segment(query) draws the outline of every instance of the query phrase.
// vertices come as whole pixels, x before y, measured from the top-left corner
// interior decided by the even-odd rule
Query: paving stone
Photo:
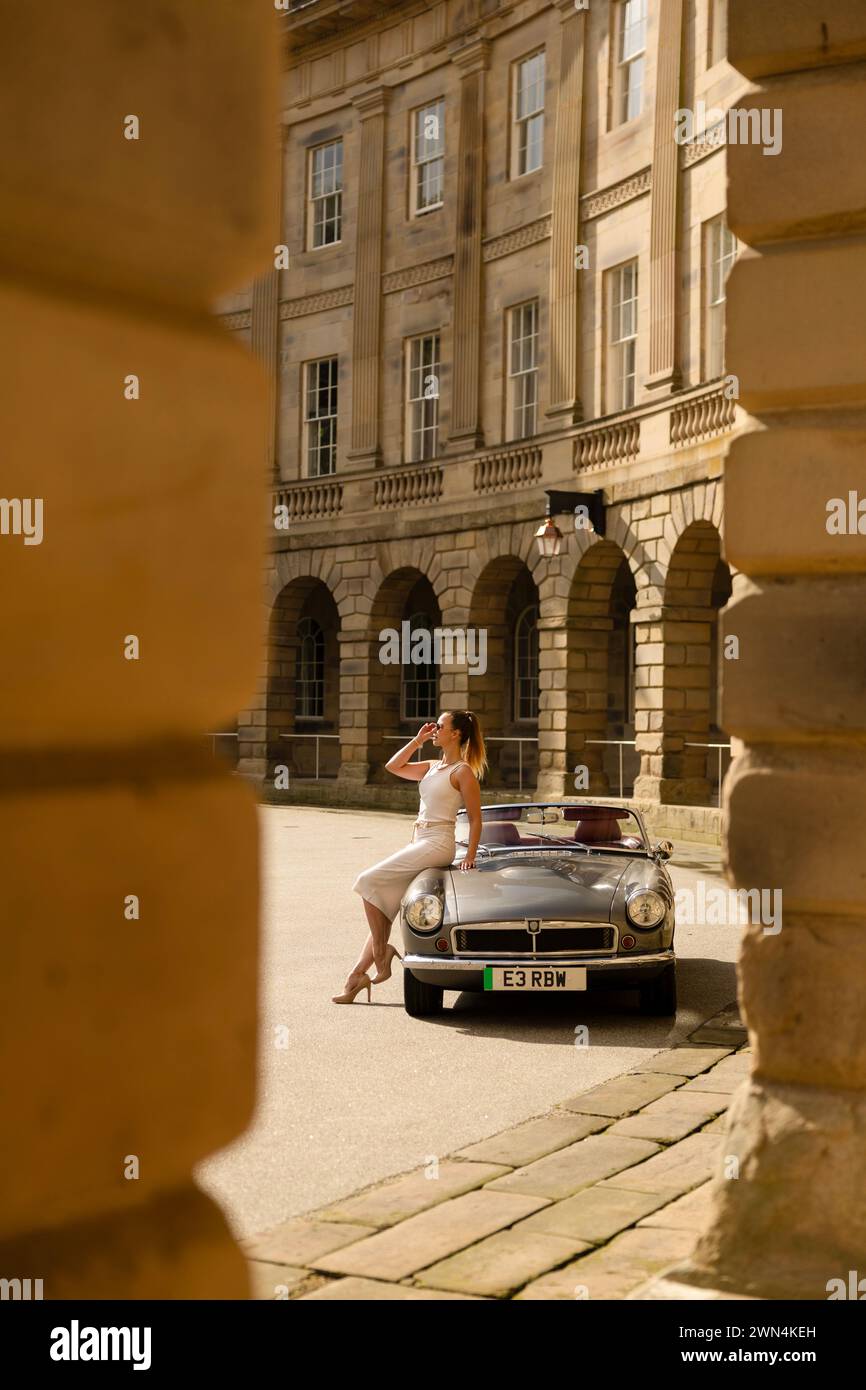
[[[291,1219],[273,1230],[238,1242],[248,1259],[286,1265],[308,1265],[321,1256],[375,1233],[376,1228],[370,1225],[333,1223],[299,1217]]]
[[[376,1232],[348,1249],[325,1255],[314,1262],[316,1268],[325,1272],[355,1274],[387,1280],[398,1280],[416,1272],[517,1221],[546,1204],[542,1197],[492,1191],[487,1187],[452,1199],[386,1230]]]
[[[696,1240],[695,1234],[678,1230],[637,1229],[625,1232],[603,1247],[560,1269],[551,1272],[532,1282],[515,1296],[518,1301],[589,1299],[593,1301],[624,1298],[630,1290],[639,1286],[652,1276],[690,1255]]]
[[[545,1155],[579,1140],[605,1127],[609,1122],[609,1117],[569,1113],[559,1111],[514,1127],[502,1133],[458,1151],[460,1158],[486,1160],[490,1163],[502,1164],[512,1168],[522,1167]]]
[[[496,1180],[486,1186],[485,1191],[518,1192],[553,1199],[564,1198],[593,1183],[638,1163],[658,1152],[658,1145],[645,1140],[623,1137],[611,1137],[604,1134],[589,1137]]]
[[[311,1277],[309,1270],[290,1266],[256,1261],[251,1261],[248,1267],[250,1279],[250,1299],[257,1301],[286,1299],[291,1290]]]
[[[626,1191],[601,1182],[559,1202],[555,1202],[522,1221],[514,1230],[539,1230],[552,1235],[569,1236],[597,1244],[607,1240],[633,1224],[668,1200],[664,1194]]]
[[[683,1046],[663,1051],[632,1069],[630,1075],[654,1072],[687,1077],[692,1077],[704,1072],[730,1054],[732,1047]]]
[[[662,1143],[671,1144],[683,1138],[709,1121],[725,1107],[725,1098],[716,1093],[677,1090],[652,1103],[636,1114],[614,1123],[608,1134],[622,1134],[649,1139]]]
[[[316,1212],[315,1217],[323,1221],[359,1223],[375,1228],[385,1228],[477,1187],[493,1178],[505,1174],[514,1166],[506,1163],[477,1163],[443,1159],[438,1166],[438,1178],[428,1178],[423,1170],[415,1171],[361,1193],[350,1196]]]
[[[713,1093],[729,1097],[746,1080],[745,1076],[733,1073],[719,1074],[714,1068],[712,1071],[689,1080],[682,1089],[692,1093],[696,1091]]]
[[[313,1292],[296,1301],[326,1300],[331,1301],[405,1301],[458,1300],[483,1301],[471,1295],[421,1288],[357,1277],[348,1277],[332,1281]]]
[[[705,1134],[720,1133],[726,1129],[727,1112],[723,1111],[717,1118],[710,1123],[703,1126],[701,1132]]]
[[[707,1181],[692,1191],[672,1202],[666,1204],[638,1222],[638,1228],[647,1227],[684,1230],[699,1232],[708,1224],[712,1209],[712,1195],[714,1183]]]
[[[734,1002],[704,1023],[689,1036],[689,1041],[694,1043],[725,1044],[737,1045],[748,1040],[748,1032],[742,1022],[737,1003]]]
[[[713,1027],[706,1025],[689,1036],[689,1041],[694,1043],[714,1045],[729,1045],[736,1048],[747,1040],[749,1031],[744,1027]]]
[[[529,1230],[522,1226],[501,1231],[434,1265],[418,1276],[418,1283],[427,1286],[492,1297],[504,1297],[546,1271],[591,1248],[588,1242]]]
[[[743,1079],[751,1075],[752,1065],[752,1059],[750,1054],[734,1053],[718,1063],[708,1074],[726,1077],[730,1076]]]
[[[562,1102],[562,1108],[578,1113],[620,1118],[640,1108],[670,1091],[685,1081],[685,1074],[679,1076],[632,1072],[601,1084],[587,1091],[576,1095]]]
[[[700,1133],[691,1136],[669,1147],[647,1161],[618,1174],[614,1185],[631,1190],[666,1193],[672,1198],[687,1192],[712,1176],[720,1151],[719,1136]]]

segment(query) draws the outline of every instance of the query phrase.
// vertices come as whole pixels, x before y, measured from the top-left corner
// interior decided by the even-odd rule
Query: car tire
[[[426,1017],[441,1013],[444,1003],[444,989],[417,980],[409,969],[403,969],[404,1004],[407,1014],[413,1017]]]
[[[676,965],[671,963],[653,980],[639,989],[640,1012],[644,1014],[658,1016],[675,1016],[677,1011]]]

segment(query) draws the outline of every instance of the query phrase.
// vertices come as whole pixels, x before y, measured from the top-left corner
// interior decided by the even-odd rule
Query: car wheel
[[[640,1010],[643,1014],[659,1016],[675,1016],[677,1009],[676,964],[671,963],[653,980],[639,989]]]
[[[444,989],[417,980],[409,969],[403,969],[404,1004],[406,1012],[413,1017],[425,1017],[437,1014],[443,1010]]]

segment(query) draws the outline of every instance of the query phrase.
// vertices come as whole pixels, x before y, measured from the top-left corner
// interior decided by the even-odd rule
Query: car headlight
[[[411,927],[419,930],[434,929],[440,925],[444,912],[443,904],[440,898],[434,894],[422,894],[411,901],[406,908],[406,920]]]
[[[667,905],[663,897],[655,891],[648,890],[637,892],[631,895],[626,902],[626,913],[629,919],[634,925],[644,928],[651,928],[657,926],[664,918],[667,909]]]

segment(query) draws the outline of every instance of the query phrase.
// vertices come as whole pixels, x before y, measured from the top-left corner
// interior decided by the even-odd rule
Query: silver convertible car
[[[674,890],[664,863],[674,851],[668,840],[651,847],[641,816],[620,806],[532,803],[483,807],[482,834],[474,872],[461,872],[458,865],[465,854],[469,828],[465,811],[459,814],[456,828],[457,850],[454,865],[420,871],[405,893],[400,911],[404,949],[403,971],[405,1008],[412,1017],[428,1016],[442,1010],[444,990],[564,992],[599,988],[638,989],[641,1012],[658,1015],[675,1015]]]

